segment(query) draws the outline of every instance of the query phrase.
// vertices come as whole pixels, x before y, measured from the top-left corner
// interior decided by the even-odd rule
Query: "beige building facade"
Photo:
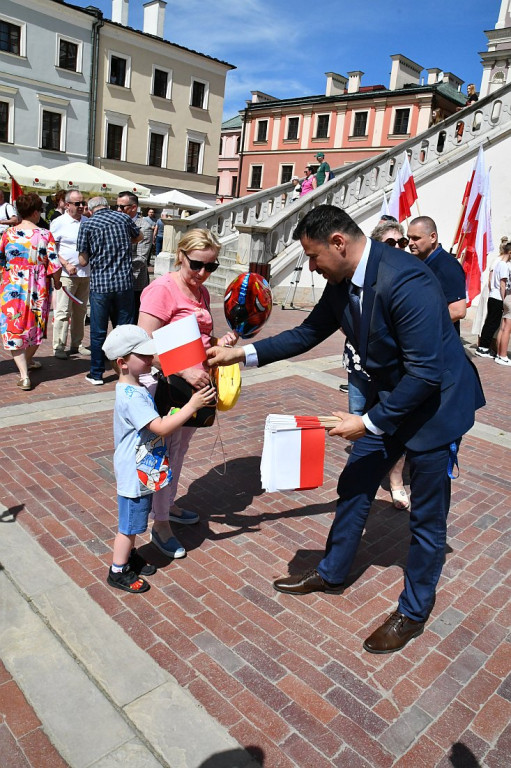
[[[112,21],[105,20],[99,38],[97,85],[94,136],[94,165],[133,179],[151,188],[154,194],[174,188],[210,202],[215,202],[219,146],[226,75],[232,65],[161,39],[165,1],[157,0],[144,4],[144,31],[138,31],[127,26],[127,2],[113,0]]]

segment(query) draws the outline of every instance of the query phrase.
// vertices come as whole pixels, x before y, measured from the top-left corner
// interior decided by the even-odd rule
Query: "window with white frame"
[[[39,147],[44,150],[64,152],[66,150],[67,118],[68,108],[70,101],[43,94],[37,94],[39,101]]]
[[[108,159],[126,161],[127,147],[127,139],[129,116],[106,110],[105,115],[104,142],[103,156]]]
[[[328,138],[329,134],[329,128],[330,114],[324,114],[322,115],[317,115],[316,122],[316,127],[315,138],[322,139]]]
[[[167,167],[168,138],[170,126],[153,121],[149,121],[148,146],[148,150],[147,165],[155,167]]]
[[[187,173],[201,174],[203,171],[205,136],[204,134],[192,131],[188,131],[187,136],[186,159],[186,164],[185,169]]]
[[[107,81],[109,84],[116,85],[121,87],[130,88],[131,78],[131,57],[123,54],[112,51],[108,51],[108,68]]]
[[[209,92],[209,82],[193,78],[192,77],[190,95],[190,105],[195,108],[206,109],[208,108]]]
[[[250,172],[250,178],[249,189],[262,189],[262,177],[263,165],[251,165]]]
[[[256,135],[255,142],[266,143],[268,139],[268,120],[264,119],[256,121]]]
[[[26,24],[16,19],[1,14],[0,17],[0,52],[9,53],[18,56],[26,57]]]
[[[152,91],[152,95],[169,100],[171,99],[172,83],[172,70],[166,69],[158,65],[153,67]]]
[[[299,117],[287,117],[287,125],[286,140],[297,140],[299,132]]]
[[[396,108],[394,118],[394,122],[393,135],[406,135],[408,132],[408,128],[410,112],[410,108]]]
[[[294,166],[290,164],[283,164],[281,166],[280,179],[280,183],[283,184],[291,181],[293,174]]]
[[[56,62],[55,66],[59,68],[78,73],[82,72],[82,65],[83,45],[82,41],[57,34]]]
[[[5,143],[14,143],[14,98],[18,89],[0,85],[0,142]]]
[[[363,137],[367,136],[368,111],[363,111],[354,113],[352,135],[352,136],[357,137]]]

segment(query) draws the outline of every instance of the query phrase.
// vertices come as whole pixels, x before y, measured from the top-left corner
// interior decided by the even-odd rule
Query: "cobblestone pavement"
[[[33,373],[33,391],[19,391],[13,362],[1,352],[1,443],[4,522],[14,519],[93,602],[212,716],[236,742],[246,748],[266,768],[361,766],[507,768],[511,752],[510,537],[511,419],[509,392],[511,372],[491,361],[475,358],[489,402],[460,450],[460,478],[454,482],[446,559],[434,611],[423,635],[398,654],[375,656],[363,652],[362,641],[396,605],[408,543],[407,515],[390,506],[388,485],[377,494],[346,591],[342,596],[310,595],[299,599],[273,592],[272,579],[312,566],[319,560],[333,515],[336,479],[347,458],[345,441],[327,438],[324,487],[308,492],[266,494],[261,491],[259,469],[264,420],[269,412],[299,414],[327,413],[347,407],[347,396],[337,390],[345,375],[339,364],[343,338],[338,334],[302,358],[244,373],[243,393],[234,411],[220,415],[219,429],[198,430],[184,470],[179,504],[200,511],[200,525],[173,527],[189,555],[171,564],[145,540],[141,551],[159,567],[148,593],[136,597],[112,591],[104,584],[117,522],[112,461],[113,374],[102,389],[83,381],[89,366],[84,358],[56,361],[46,340],[40,348],[43,370]],[[43,711],[24,697],[22,679],[0,666],[0,763],[2,768],[66,766],[53,747]],[[302,321],[304,312],[275,309],[265,333],[271,334]],[[221,305],[213,304],[218,329],[223,328]],[[468,348],[474,345],[467,320],[463,334]],[[194,722],[188,722],[190,740],[195,739]]]

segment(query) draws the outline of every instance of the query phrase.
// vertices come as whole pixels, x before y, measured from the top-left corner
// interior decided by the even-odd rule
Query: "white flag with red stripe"
[[[489,170],[484,179],[482,189],[475,198],[479,197],[479,204],[477,212],[471,225],[470,236],[465,240],[466,246],[463,252],[463,267],[466,275],[467,297],[467,306],[471,306],[473,299],[481,293],[481,277],[486,267],[488,254],[492,252],[494,248],[492,233],[490,184],[490,175]]]
[[[383,191],[383,200],[382,205],[380,211],[380,218],[384,215],[391,215],[390,212],[387,197],[384,190]]]
[[[153,336],[163,373],[167,376],[187,368],[192,367],[206,360],[206,353],[195,314],[191,314],[168,325],[154,331]]]
[[[320,425],[317,417],[306,417],[271,414],[266,418],[263,451],[261,461],[261,480],[263,488],[269,492],[315,488],[322,485],[324,477],[325,428]]]
[[[404,161],[401,170],[401,181],[406,202],[406,207],[408,211],[407,217],[411,212],[411,206],[415,203],[418,198],[417,192],[407,153],[405,153]]]
[[[457,252],[459,257],[466,248],[475,245],[476,231],[476,221],[484,188],[486,175],[483,149],[481,144],[469,181],[466,186],[462,202],[462,211],[458,227],[453,244],[459,243]]]
[[[416,201],[418,197],[414,180],[409,163],[408,155],[405,152],[405,158],[402,167],[398,170],[396,178],[389,202],[389,214],[393,216],[400,222],[411,216],[411,207]]]

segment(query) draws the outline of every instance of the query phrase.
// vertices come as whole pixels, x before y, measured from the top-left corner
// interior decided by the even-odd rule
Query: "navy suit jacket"
[[[360,353],[362,365],[371,378],[366,410],[372,423],[389,435],[393,435],[409,448],[417,451],[432,450],[460,438],[474,423],[476,409],[486,404],[476,369],[466,355],[449,315],[445,299],[437,280],[428,267],[411,255],[372,240],[365,276],[359,345],[355,341],[348,299],[348,282],[335,285],[328,284],[320,300],[307,319],[296,328],[255,343],[259,365],[295,356],[311,349],[340,328]]]

